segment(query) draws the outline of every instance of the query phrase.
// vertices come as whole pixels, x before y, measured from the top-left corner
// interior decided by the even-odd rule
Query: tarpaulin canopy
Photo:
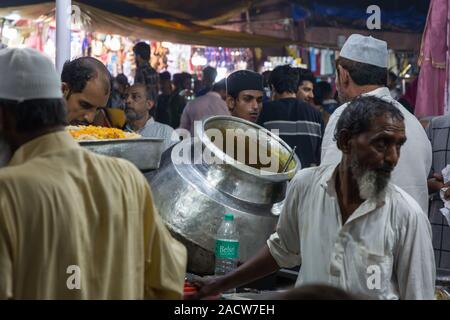
[[[191,21],[198,24],[207,25],[211,25],[225,21],[246,9],[250,7],[251,3],[256,1],[247,0],[241,1],[208,0],[206,3],[205,0],[173,0],[169,1],[165,0],[155,0],[151,1],[145,0],[128,0],[129,3],[133,3],[140,7],[156,12],[172,16],[181,19]]]
[[[338,48],[342,45],[343,39],[354,33],[370,35],[388,42],[389,48],[399,51],[419,51],[420,38],[424,28],[430,0],[369,0],[347,1],[325,0],[288,0],[292,7],[292,19],[298,22],[302,27],[300,34],[302,43]],[[379,7],[380,29],[369,29],[367,25],[368,19],[374,13],[373,8],[367,10],[373,5]]]
[[[82,19],[86,23],[85,28],[91,31],[148,39],[198,45],[228,47],[269,47],[280,46],[292,43],[292,40],[218,29],[207,25],[213,21],[219,21],[226,18],[230,15],[240,11],[250,5],[250,1],[233,2],[226,4],[227,1],[210,0],[206,2],[202,1],[177,1],[109,0],[78,0],[72,2],[81,9]],[[42,15],[49,15],[54,14],[55,1],[26,0],[1,0],[0,5],[0,17],[15,11],[26,18],[36,18]]]
[[[353,28],[367,30],[366,22],[368,17],[367,8],[372,5],[376,5],[380,8],[381,18],[381,31],[409,32],[410,33],[422,33],[424,28],[430,1],[431,0],[379,0],[375,1],[371,0],[345,1],[325,0],[290,0],[293,6],[293,16],[294,20],[306,20],[309,25],[316,27],[334,27]]]

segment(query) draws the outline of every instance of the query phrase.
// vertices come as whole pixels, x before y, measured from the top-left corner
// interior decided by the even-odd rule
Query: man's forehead
[[[81,97],[87,102],[94,106],[99,107],[103,107],[105,106],[107,102],[109,97],[109,93],[105,94],[105,93],[102,87],[99,87],[99,83],[94,81],[88,81],[85,88],[84,89],[81,94]]]
[[[146,88],[144,87],[146,86],[140,85],[134,85],[132,86],[128,89],[129,94],[130,93],[145,93]]]
[[[303,82],[302,80],[301,86],[304,87],[313,88],[313,83],[310,81],[304,80]]]
[[[250,96],[254,98],[258,98],[263,96],[263,92],[262,92],[258,90],[244,90],[239,93],[239,95],[243,97],[244,96]]]
[[[109,95],[110,87],[105,86],[107,83],[103,80],[98,77],[95,77],[86,82],[86,85],[83,91],[84,94],[86,91],[91,92],[95,91],[97,95]]]
[[[405,125],[404,120],[396,117],[388,113],[384,113],[384,114],[374,118],[371,122],[370,130],[369,131],[374,134],[380,133],[386,131],[405,131]]]

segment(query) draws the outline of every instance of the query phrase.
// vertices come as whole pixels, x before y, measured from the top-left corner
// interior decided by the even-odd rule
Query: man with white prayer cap
[[[172,237],[154,206],[150,186],[140,171],[131,163],[125,160],[96,154],[79,145],[65,129],[67,110],[61,89],[61,80],[52,62],[35,49],[1,49],[0,54],[0,74],[7,75],[7,81],[0,81],[0,136],[11,150],[12,156],[6,167],[0,169],[0,299],[141,299],[145,298],[162,299],[181,299],[183,292],[187,255],[184,246]]]
[[[392,175],[392,182],[411,195],[419,204],[425,215],[428,211],[428,199],[427,180],[431,166],[431,145],[423,128],[415,116],[409,112],[399,103],[391,97],[387,84],[388,51],[386,42],[373,37],[354,34],[347,39],[341,50],[336,63],[337,74],[336,85],[340,101],[343,105],[336,109],[330,118],[325,131],[322,145],[321,164],[338,164],[342,155],[333,138],[335,133],[336,125],[342,113],[347,107],[349,101],[361,95],[367,95],[381,98],[391,103],[400,110],[405,118],[406,133],[407,141],[402,148],[402,153],[398,163]],[[374,148],[384,148],[383,141],[374,141]]]

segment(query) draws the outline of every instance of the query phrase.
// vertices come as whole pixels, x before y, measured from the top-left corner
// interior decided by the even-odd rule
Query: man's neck
[[[140,58],[137,62],[137,66],[140,67],[141,67],[148,64],[149,66],[149,61],[143,60],[145,59]]]
[[[378,85],[365,85],[363,86],[355,86],[350,95],[352,99],[357,97],[363,94],[366,94],[370,92],[383,87],[384,86]]]
[[[151,119],[151,116],[148,114],[146,115],[140,119],[138,119],[134,121],[129,123],[131,128],[134,130],[132,131],[137,131],[143,128],[147,122],[147,121]]]
[[[18,134],[14,136],[10,142],[11,150],[13,153],[23,145],[31,141],[44,135],[64,130],[64,126],[54,126],[52,127],[47,128],[28,134]]]
[[[341,210],[342,220],[344,224],[351,215],[364,201],[364,200],[360,198],[358,184],[356,180],[353,177],[350,166],[345,165],[342,161],[337,168],[336,177],[336,183],[335,187],[339,204]]]
[[[281,93],[276,93],[274,99],[275,97],[275,101],[276,100],[291,98],[296,98],[296,94],[294,93],[286,92],[282,92],[284,93],[279,94]]]

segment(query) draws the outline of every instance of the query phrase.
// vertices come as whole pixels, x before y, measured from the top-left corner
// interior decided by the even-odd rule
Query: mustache
[[[375,170],[378,173],[387,174],[391,174],[395,167],[390,165],[386,163],[384,164],[379,168]]]
[[[91,124],[92,123],[87,122],[89,121],[78,120],[74,120],[70,122],[70,125],[79,126],[79,125],[83,125],[87,126]]]

